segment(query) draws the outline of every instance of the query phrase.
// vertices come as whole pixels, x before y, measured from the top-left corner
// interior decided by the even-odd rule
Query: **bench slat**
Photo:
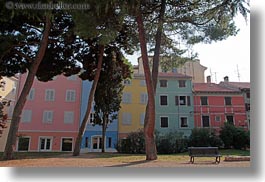
[[[219,153],[218,148],[218,147],[189,147],[188,150],[189,150],[190,162],[193,163],[194,163],[194,157],[216,157],[216,163],[219,163],[220,161],[221,154]]]

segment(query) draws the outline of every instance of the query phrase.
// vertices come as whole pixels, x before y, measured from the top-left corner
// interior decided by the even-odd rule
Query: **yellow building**
[[[4,151],[9,130],[11,120],[15,103],[16,99],[17,91],[17,86],[18,78],[16,77],[3,77],[1,80],[0,96],[0,100],[2,103],[6,103],[4,104],[4,108],[3,111],[5,112],[3,113],[8,115],[7,124],[7,128],[4,128],[1,133],[2,133],[0,137],[0,151]]]
[[[144,75],[134,74],[134,77],[130,80],[125,80],[124,83],[125,87],[123,91],[122,101],[121,106],[118,117],[119,122],[118,127],[119,139],[126,138],[128,134],[128,133],[139,130],[141,128],[143,128],[144,124],[145,111],[148,97],[147,96],[146,84],[145,82]]]

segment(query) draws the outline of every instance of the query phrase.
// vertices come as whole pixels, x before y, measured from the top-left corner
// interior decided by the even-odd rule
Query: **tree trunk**
[[[51,23],[50,16],[47,16],[45,21],[45,25],[42,40],[41,40],[39,49],[35,59],[34,62],[32,62],[24,85],[22,91],[14,108],[13,114],[12,118],[9,132],[7,140],[3,157],[4,160],[10,160],[14,158],[13,153],[15,149],[17,137],[17,133],[18,131],[21,114],[26,101],[27,96],[29,93],[39,66],[45,54],[48,43],[49,35],[51,27]]]
[[[87,109],[84,117],[82,121],[81,126],[80,126],[78,135],[76,139],[75,146],[73,154],[73,156],[79,156],[80,154],[80,149],[83,136],[85,132],[86,127],[89,119],[92,106],[93,101],[94,99],[94,95],[96,90],[97,84],[99,80],[102,64],[103,61],[104,47],[103,45],[100,45],[99,48],[98,62],[96,74],[94,78],[94,79],[91,90],[90,91],[87,105]]]
[[[157,31],[155,37],[155,47],[153,59],[152,76],[152,82],[154,90],[154,94],[156,93],[157,83],[158,78],[159,64],[160,52],[161,44],[161,40],[163,29],[164,20],[165,8],[166,3],[165,0],[162,0],[161,3],[160,16],[159,14],[158,26]],[[149,117],[149,103],[147,103],[146,110],[145,119],[145,123],[148,121]]]
[[[145,77],[147,87],[148,99],[148,105],[149,103],[148,110],[148,120],[145,122],[144,127],[145,142],[146,154],[146,160],[156,160],[157,158],[157,153],[155,139],[154,135],[155,123],[155,97],[154,90],[152,82],[151,74],[149,65],[147,51],[145,33],[142,16],[142,13],[139,11],[136,18],[137,23],[138,27],[140,44],[143,63],[143,65]]]
[[[108,118],[108,114],[105,114],[104,112],[103,116],[102,131],[102,153],[106,152],[105,151],[105,144],[106,130],[107,126],[106,128],[108,121],[107,123]]]

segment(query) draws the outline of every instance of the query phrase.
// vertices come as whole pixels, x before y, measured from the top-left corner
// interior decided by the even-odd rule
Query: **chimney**
[[[224,77],[224,82],[229,82],[229,77],[227,76]]]
[[[207,76],[206,81],[207,79],[207,83],[211,83],[211,76]]]

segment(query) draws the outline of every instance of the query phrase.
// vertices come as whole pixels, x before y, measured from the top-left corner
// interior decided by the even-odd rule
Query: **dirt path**
[[[165,161],[161,160],[151,161],[147,161],[143,159],[139,160],[139,159],[127,161],[126,158],[118,160],[113,158],[100,158],[91,154],[83,154],[78,157],[74,157],[70,155],[66,154],[67,155],[63,155],[50,158],[25,159],[14,160],[8,161],[0,161],[0,166],[3,167],[250,167],[250,161],[224,162],[226,161],[221,160],[220,164],[216,164],[211,161],[195,160],[195,164],[189,164],[188,160],[176,161]]]

